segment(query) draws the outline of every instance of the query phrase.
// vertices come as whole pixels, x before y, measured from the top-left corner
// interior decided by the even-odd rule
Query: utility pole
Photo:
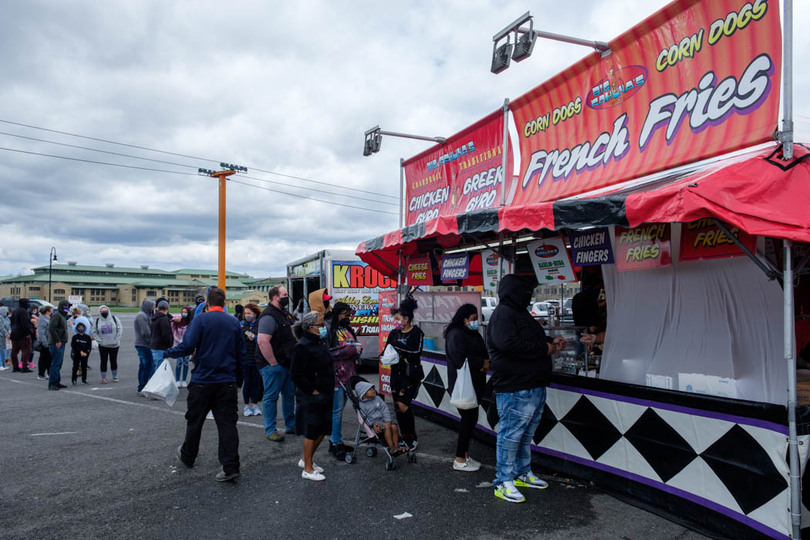
[[[202,169],[198,169],[199,174],[218,178],[219,205],[218,206],[218,275],[217,286],[224,291],[226,290],[226,181],[227,177],[240,172],[248,172],[246,167],[225,163],[219,163],[223,170],[217,171]]]

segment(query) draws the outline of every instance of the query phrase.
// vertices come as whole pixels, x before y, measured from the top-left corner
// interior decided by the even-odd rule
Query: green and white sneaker
[[[548,487],[548,483],[541,479],[535,476],[531,472],[527,474],[522,475],[515,479],[514,485],[520,487],[524,487],[538,489],[545,489]]]
[[[503,483],[496,487],[494,493],[497,499],[498,498],[511,503],[521,503],[525,502],[525,497],[516,488],[514,482],[509,481]]]

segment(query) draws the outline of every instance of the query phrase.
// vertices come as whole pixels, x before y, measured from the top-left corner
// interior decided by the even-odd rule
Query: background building
[[[171,271],[152,269],[147,265],[136,268],[116,267],[111,263],[101,266],[84,266],[72,261],[67,264],[54,264],[50,275],[51,283],[49,295],[49,266],[33,268],[33,274],[0,279],[0,297],[43,299],[55,304],[71,296],[82,296],[83,303],[93,306],[104,304],[120,307],[137,307],[146,299],[156,299],[162,296],[166,297],[172,306],[191,305],[197,293],[203,293],[208,286],[217,284],[217,272],[212,270],[186,269]],[[270,287],[263,282],[283,283],[282,279],[265,278],[257,279],[245,274],[226,272],[226,290],[229,306],[239,302],[244,297],[266,303],[266,289],[253,291],[254,287]]]

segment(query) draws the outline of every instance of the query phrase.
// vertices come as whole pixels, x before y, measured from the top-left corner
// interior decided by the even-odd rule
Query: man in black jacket
[[[500,302],[491,316],[488,327],[488,347],[491,361],[493,387],[500,419],[498,427],[496,461],[495,496],[505,501],[519,503],[526,500],[516,487],[544,489],[549,485],[531,472],[531,444],[533,436],[540,422],[552,369],[551,354],[565,344],[562,338],[548,339],[542,327],[527,310],[535,286],[535,282],[510,273],[501,280],[498,291]]]
[[[171,328],[170,318],[168,314],[169,308],[168,301],[162,300],[157,303],[157,310],[152,317],[150,321],[151,333],[150,347],[153,361],[153,366],[152,373],[154,373],[163,361],[165,351],[173,346],[173,334]]]
[[[295,434],[295,396],[289,369],[291,364],[292,350],[296,343],[292,330],[293,319],[287,309],[289,304],[288,292],[284,286],[275,286],[268,291],[269,303],[259,319],[258,328],[256,359],[264,386],[263,400],[264,426],[267,439],[273,442],[282,442],[286,437],[277,431],[277,404],[279,395],[282,395],[282,409],[286,433]]]
[[[12,343],[11,358],[14,372],[32,373],[28,366],[29,361],[31,354],[31,336],[33,332],[33,325],[31,321],[31,316],[29,312],[29,301],[26,297],[19,300],[19,306],[12,312],[11,321],[11,329],[10,338]],[[20,365],[18,362],[18,355],[22,356]]]

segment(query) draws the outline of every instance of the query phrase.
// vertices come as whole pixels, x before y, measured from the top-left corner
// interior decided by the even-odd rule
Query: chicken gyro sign
[[[406,185],[406,225],[424,222],[442,215],[452,215],[500,206],[500,195],[504,180],[503,157],[503,139],[504,113],[500,109],[448,139],[445,144],[438,145],[404,162]],[[507,171],[512,171],[512,163],[510,155],[507,160]]]
[[[778,0],[676,0],[609,43],[611,52],[604,55],[594,53],[511,103],[521,151],[521,171],[512,205],[555,200],[771,140],[778,118],[781,61],[781,35]]]

